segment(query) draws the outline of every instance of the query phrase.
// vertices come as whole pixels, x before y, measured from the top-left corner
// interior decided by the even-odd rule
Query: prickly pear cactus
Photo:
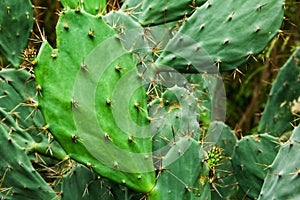
[[[213,121],[210,126],[210,132],[221,131],[218,138],[214,139],[212,138],[219,134],[207,134],[206,140],[215,141],[214,147],[222,150],[221,158],[212,168],[211,186],[212,192],[211,190],[211,195],[213,200],[222,199],[241,199],[245,194],[239,189],[237,180],[235,176],[235,173],[233,169],[231,161],[233,152],[234,152],[234,148],[237,142],[237,138],[233,132],[228,126],[221,122]]]
[[[300,137],[300,125],[294,129],[290,140],[285,143],[280,145],[280,149],[273,163],[264,167],[268,170],[267,175],[258,198],[259,200],[270,199],[299,199],[300,197],[299,193],[297,192],[300,185],[299,170],[299,161],[298,157],[300,145],[299,143]]]
[[[53,199],[56,195],[52,189],[38,173],[33,167],[23,148],[18,145],[11,135],[19,134],[19,131],[12,131],[7,125],[0,123],[0,142],[1,140],[0,150],[1,154],[0,159],[0,198],[3,199]]]
[[[196,8],[200,6],[206,2],[206,0],[194,0],[192,1],[190,0],[172,1],[148,0],[143,0],[141,10],[143,11],[141,15],[139,17],[139,23],[143,25],[144,26],[162,24],[167,23],[171,21],[180,20],[181,18],[188,17],[196,10]]]
[[[205,162],[204,163],[205,157],[203,150],[198,142],[191,138],[186,137],[180,139],[175,143],[173,145],[169,152],[165,156],[161,158],[161,165],[157,178],[157,182],[150,194],[149,199],[153,200],[166,199],[193,199],[197,198],[204,199],[210,199],[209,169]]]
[[[151,118],[151,126],[152,134],[154,135],[153,140],[153,151],[157,154],[161,154],[166,150],[162,150],[169,146],[179,138],[185,136],[189,136],[198,140],[200,139],[200,128],[197,119],[197,101],[192,94],[187,89],[176,86],[170,88],[163,93],[161,98],[158,98],[151,102],[149,106],[149,115]]]
[[[57,43],[58,49],[53,49],[45,41],[37,58],[38,62],[35,71],[37,82],[41,87],[41,93],[39,97],[39,104],[49,128],[55,137],[72,158],[89,167],[98,173],[128,187],[141,192],[148,192],[152,189],[155,179],[151,155],[151,139],[146,106],[146,96],[135,68],[132,56],[125,51],[113,29],[107,26],[101,17],[92,16],[82,11],[69,10],[61,14],[57,27]]]
[[[28,42],[29,37],[32,29],[33,23],[33,8],[30,0],[21,0],[17,1],[7,0],[1,0],[0,5],[0,52],[9,60],[12,65],[16,67],[21,63],[21,59],[20,59],[22,51],[24,50]]]
[[[82,199],[84,200],[103,199],[110,200],[121,199],[125,199],[125,191],[122,191],[122,186],[112,181],[105,179],[98,175],[88,168],[82,165],[76,165],[63,177],[62,181],[61,194],[62,200]]]
[[[105,12],[106,6],[106,1],[104,0],[61,0],[62,5],[66,8],[70,8],[74,9],[78,11],[83,10],[94,15],[99,14],[103,14],[101,13]]]
[[[284,66],[280,70],[275,81],[274,82],[270,93],[269,98],[262,116],[259,125],[258,130],[261,132],[265,132],[271,134],[275,136],[279,136],[288,131],[292,130],[295,125],[299,124],[299,120],[294,120],[300,116],[296,114],[300,112],[300,89],[299,91],[300,84],[300,47],[298,47],[288,60]]]
[[[166,47],[160,58],[156,62],[158,69],[164,69],[165,66],[171,66],[175,69],[181,72],[197,72],[200,70],[193,67],[202,62],[201,70],[208,72],[209,66],[203,65],[209,57],[221,71],[234,69],[255,55],[262,51],[274,36],[278,34],[281,23],[283,19],[284,7],[284,0],[270,0],[263,2],[259,0],[249,1],[239,1],[233,0],[229,1],[217,0],[212,0],[207,2],[196,10],[184,23],[172,40]],[[203,51],[201,58],[192,56],[199,51]],[[178,56],[179,55],[184,55],[184,59]]]
[[[276,156],[279,149],[278,144],[279,142],[277,138],[267,134],[262,134],[260,135],[252,135],[243,137],[237,144],[235,148],[234,153],[232,157],[232,163],[235,174],[239,185],[246,195],[252,199],[258,198],[260,191],[267,173],[266,168],[272,163]]]

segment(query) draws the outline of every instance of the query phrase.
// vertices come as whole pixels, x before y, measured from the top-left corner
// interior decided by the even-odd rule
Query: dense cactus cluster
[[[233,130],[224,123],[226,108],[225,90],[219,72],[235,69],[250,58],[261,52],[280,31],[284,10],[284,0],[250,1],[190,0],[176,1],[125,0],[120,11],[105,12],[106,0],[60,0],[64,8],[59,14],[59,19],[56,27],[57,47],[53,49],[44,36],[39,52],[29,48],[22,52],[26,67],[4,69],[0,71],[0,199],[148,199],[152,200],[197,199],[299,199],[299,194],[294,192],[300,183],[297,154],[299,147],[300,48],[296,49],[279,73],[273,84],[270,95],[256,133],[238,139]],[[4,1],[0,2],[0,51],[14,67],[19,65],[22,51],[26,45],[33,22],[33,13],[30,1]]]

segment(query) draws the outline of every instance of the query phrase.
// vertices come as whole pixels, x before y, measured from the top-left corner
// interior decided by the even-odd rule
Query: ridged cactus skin
[[[1,95],[0,101],[1,117],[4,118],[3,114],[4,115],[9,115],[11,116],[6,118],[13,120],[12,121],[22,128],[26,129],[28,135],[23,138],[30,139],[34,139],[38,140],[41,138],[37,135],[40,131],[39,128],[41,129],[45,124],[41,112],[36,108],[38,107],[36,93],[36,86],[33,78],[31,74],[24,70],[9,69],[5,69],[0,72],[0,97]],[[16,141],[21,141],[20,139]],[[20,145],[23,146],[26,144]]]
[[[203,150],[198,142],[190,138],[185,137],[178,140],[164,157],[162,157],[162,164],[159,171],[157,178],[157,182],[155,186],[151,192],[149,198],[151,200],[157,200],[164,199],[162,200],[185,199],[210,199],[209,170],[209,169],[204,161],[205,157]]]
[[[55,193],[52,189],[38,173],[33,167],[26,153],[22,147],[18,145],[16,141],[12,136],[21,133],[18,131],[11,131],[10,127],[6,126],[3,122],[0,125],[0,142],[1,140],[0,150],[1,154],[0,159],[0,199],[12,199],[16,200],[20,199],[52,199],[56,197]]]
[[[1,143],[0,148],[0,184],[1,188],[0,192],[0,196],[6,199],[51,199],[55,197],[55,193],[38,173],[38,169],[34,169],[30,162],[39,163],[38,157],[43,159],[43,166],[47,161],[61,160],[65,159],[67,155],[57,142],[53,140],[47,132],[43,128],[45,125],[42,115],[37,109],[36,94],[37,91],[32,74],[24,70],[10,69],[4,69],[0,71],[0,106],[0,139]]]
[[[148,193],[154,185],[155,177],[151,156],[151,139],[147,132],[148,119],[146,110],[145,93],[139,82],[140,81],[133,62],[132,56],[125,52],[119,41],[115,36],[115,31],[106,25],[101,17],[93,16],[81,11],[69,10],[61,14],[57,27],[57,43],[58,49],[52,49],[45,41],[37,58],[38,62],[35,71],[37,83],[41,86],[41,95],[39,95],[39,104],[50,130],[69,155],[77,161],[91,168],[96,172],[117,182],[122,183],[135,190]],[[145,127],[144,138],[138,138],[141,133],[129,125],[133,122],[141,127]],[[95,106],[89,107],[95,100],[91,95],[95,95],[97,99]],[[120,53],[119,56],[108,54],[106,52]],[[135,153],[139,154],[138,159],[133,160],[137,157],[130,157]],[[125,88],[117,93],[114,88]],[[113,117],[123,117],[119,120]],[[101,47],[102,42],[107,45]]]
[[[125,199],[125,191],[123,191],[120,185],[107,179],[105,179],[95,173],[90,169],[82,165],[77,164],[63,177],[62,181],[61,194],[62,200],[90,200],[98,199],[100,200],[104,199],[106,200]]]
[[[206,0],[192,0],[194,1],[188,0],[175,1],[169,0],[165,1],[157,0],[143,0],[141,9],[142,13],[139,17],[139,23],[144,26],[154,25],[167,23],[171,21],[179,20],[183,18],[188,17],[194,12],[196,8],[200,6],[206,2]]]
[[[0,51],[10,62],[14,67],[18,66],[21,62],[20,58],[23,51],[28,43],[33,24],[33,8],[30,0],[21,0],[17,1],[7,0],[1,0],[0,3]]]
[[[101,14],[104,12],[105,12],[106,6],[106,1],[104,0],[61,0],[61,2],[64,7],[68,9],[69,8],[75,9],[79,11],[80,10],[84,10],[89,13],[94,15]]]
[[[268,172],[258,199],[260,200],[277,199],[288,199],[295,200],[300,198],[299,189],[300,185],[299,168],[300,163],[298,158],[300,146],[299,142],[300,140],[300,125],[294,129],[290,140],[285,143],[280,145],[280,149],[274,161],[271,165],[267,166]]]
[[[0,106],[0,122],[16,132],[16,134],[11,134],[12,139],[22,148],[26,150],[29,156],[35,153],[59,159],[64,159],[66,155],[57,142],[50,138],[48,134],[44,129],[45,123],[41,113],[37,108],[36,86],[31,73],[21,69],[4,69],[0,71]]]
[[[232,157],[232,163],[238,183],[241,188],[248,197],[252,199],[257,199],[259,195],[262,186],[268,171],[267,170],[268,166],[272,163],[276,156],[279,150],[279,142],[277,138],[273,136],[266,134],[262,134],[260,135],[252,135],[246,136],[239,140],[235,148],[234,153]]]
[[[156,62],[158,69],[162,69],[166,66],[171,66],[175,69],[181,72],[197,72],[193,66],[202,62],[209,58],[213,61],[220,71],[230,70],[234,69],[255,55],[261,52],[277,33],[278,34],[283,17],[284,9],[283,0],[270,0],[262,2],[259,0],[248,1],[236,0],[227,1],[219,0],[212,0],[207,2],[196,10],[188,20],[184,22],[182,26],[172,40],[166,47],[160,58]],[[203,51],[203,61],[199,58],[196,59],[193,55],[200,50]],[[175,54],[184,55],[184,60]],[[187,38],[182,36],[190,36],[190,42]]]
[[[280,136],[284,133],[293,129],[294,119],[296,119],[297,115],[300,111],[300,88],[300,48],[298,47],[285,64],[279,71],[277,77],[272,86],[272,88],[264,111],[259,124],[258,131],[263,133],[265,132],[271,134],[275,136]]]

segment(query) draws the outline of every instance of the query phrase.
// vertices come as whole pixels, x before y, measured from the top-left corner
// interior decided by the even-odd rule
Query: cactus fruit
[[[21,55],[27,44],[28,43],[33,24],[33,8],[30,0],[21,0],[17,1],[5,0],[1,0],[0,5],[0,51],[10,62],[14,67],[18,66],[21,62]]]
[[[141,84],[131,56],[123,48],[115,34],[114,30],[107,26],[102,18],[89,15],[83,11],[79,12],[69,10],[61,13],[57,28],[57,43],[58,49],[52,49],[45,41],[37,58],[38,62],[35,71],[37,83],[41,86],[41,95],[39,95],[39,104],[50,130],[72,159],[86,165],[104,177],[108,177],[118,183],[123,184],[135,190],[148,193],[154,185],[155,177],[151,156],[151,138],[147,130],[148,118],[146,110],[145,93]],[[111,55],[106,52],[113,52]]]
[[[260,135],[252,135],[243,137],[237,144],[235,148],[234,153],[232,157],[232,163],[235,174],[238,181],[239,185],[246,195],[252,199],[258,198],[260,191],[267,173],[268,166],[272,163],[276,156],[279,149],[278,147],[279,143],[278,139],[276,137],[266,134],[262,134]]]
[[[213,200],[222,199],[240,199],[240,194],[244,195],[239,188],[237,180],[235,176],[235,173],[232,167],[231,161],[232,155],[234,151],[234,148],[237,142],[237,138],[233,132],[228,126],[221,122],[214,121],[211,122],[209,131],[214,134],[207,134],[205,141],[215,141],[213,145],[215,147],[222,149],[222,154],[223,158],[212,169],[214,173],[212,178],[212,182],[211,184],[212,188],[211,195]],[[217,131],[221,132],[221,134],[214,133]],[[214,138],[217,136],[219,138]]]
[[[80,10],[84,10],[89,13],[95,15],[104,13],[106,8],[106,0],[61,0],[62,5],[66,8],[71,8],[76,10],[79,12]]]
[[[175,69],[183,73],[190,72],[198,72],[194,66],[210,58],[221,71],[235,69],[249,58],[261,52],[275,35],[278,34],[281,23],[283,19],[284,7],[284,0],[268,0],[263,3],[259,0],[251,1],[236,1],[210,0],[196,10],[188,20],[184,22],[178,32],[166,47],[160,57],[156,62],[157,68],[161,70],[166,66],[171,66]],[[202,58],[191,57],[196,51],[203,50]],[[178,53],[187,54],[184,59],[178,57],[174,58]],[[191,41],[186,42],[188,36]],[[204,70],[208,71],[210,68]]]
[[[189,17],[196,9],[199,5],[200,6],[206,2],[206,0],[198,0],[190,1],[192,0],[170,1],[162,1],[158,0],[154,1],[148,0],[144,0],[141,7],[142,13],[139,17],[139,23],[143,25],[144,26],[154,25],[167,23],[171,21],[180,20],[180,19]]]
[[[299,199],[300,195],[298,191],[300,185],[299,172],[299,160],[297,157],[299,153],[300,145],[299,143],[300,139],[300,125],[293,130],[291,138],[285,143],[280,145],[279,151],[274,161],[271,165],[266,166],[264,167],[269,170],[263,184],[258,200],[278,199]]]
[[[153,200],[166,199],[193,199],[197,198],[204,199],[209,199],[210,192],[209,177],[209,169],[204,161],[205,158],[204,153],[199,143],[193,139],[184,137],[179,139],[171,148],[167,154],[160,159],[162,159],[161,166],[159,170],[157,178],[157,182],[150,194],[149,199]]]
[[[293,120],[297,118],[297,115],[300,111],[299,105],[300,99],[300,92],[299,88],[300,84],[300,47],[298,47],[282,68],[280,70],[275,81],[274,82],[264,111],[261,118],[259,125],[258,130],[263,133],[268,133],[275,136],[280,136],[284,133],[293,129],[293,125],[298,122]]]

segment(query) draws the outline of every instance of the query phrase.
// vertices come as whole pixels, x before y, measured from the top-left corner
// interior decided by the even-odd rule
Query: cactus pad
[[[132,56],[125,51],[111,28],[106,25],[102,18],[90,15],[83,11],[79,12],[69,10],[61,14],[57,27],[57,41],[58,49],[52,49],[47,42],[44,43],[38,56],[38,63],[35,69],[36,79],[41,88],[41,93],[39,97],[39,104],[49,128],[66,151],[70,157],[91,168],[96,172],[117,182],[123,184],[137,191],[146,192],[150,191],[155,181],[154,170],[151,157],[151,138],[149,134],[145,94],[133,62]]]
[[[0,3],[0,52],[10,61],[13,66],[18,66],[21,61],[20,57],[27,44],[28,43],[33,24],[33,9],[30,0],[21,0],[17,1],[5,0],[1,0]]]

